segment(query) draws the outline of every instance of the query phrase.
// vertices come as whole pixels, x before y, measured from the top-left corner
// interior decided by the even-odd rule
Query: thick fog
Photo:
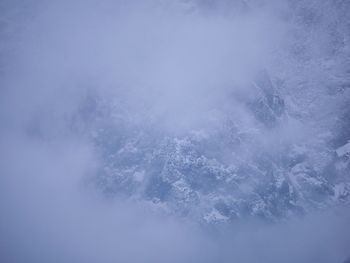
[[[300,262],[343,263],[350,259],[350,212],[348,202],[350,195],[350,20],[347,16],[350,6],[347,1],[335,0],[260,1],[250,0],[149,0],[141,1],[107,0],[41,1],[1,0],[0,8],[0,263],[83,262],[101,263],[106,262],[140,263],[153,262],[209,262],[285,263]]]

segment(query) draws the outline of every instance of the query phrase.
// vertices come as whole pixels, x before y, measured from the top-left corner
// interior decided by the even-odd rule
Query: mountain
[[[257,70],[250,81],[237,88],[237,83],[227,84],[217,100],[208,100],[200,90],[195,90],[188,101],[179,101],[178,97],[164,100],[172,113],[158,114],[157,102],[162,101],[162,96],[150,101],[138,100],[136,110],[124,97],[112,98],[91,91],[82,102],[80,106],[78,131],[90,137],[99,153],[101,163],[98,173],[90,179],[99,191],[109,197],[117,196],[135,200],[165,213],[193,219],[198,222],[207,223],[229,222],[245,218],[258,218],[269,221],[280,221],[295,215],[299,216],[311,211],[327,208],[348,201],[350,194],[350,136],[348,132],[350,125],[348,100],[350,95],[348,55],[350,51],[348,30],[345,26],[345,17],[341,16],[350,6],[344,1],[326,1],[322,3],[299,1],[286,1],[288,14],[281,12],[282,19],[288,26],[286,50],[276,50],[264,69]],[[225,1],[187,1],[186,6],[193,12],[207,9],[213,11],[213,4],[219,10],[229,8]],[[253,2],[241,4],[247,10],[255,6]],[[335,17],[329,16],[330,12],[340,14]],[[196,125],[186,126],[188,120]],[[164,118],[172,123],[164,125]],[[170,103],[176,103],[174,109]]]
[[[281,87],[273,84],[267,72],[263,72],[252,84],[255,93],[240,105],[240,110],[244,110],[251,120],[247,124],[245,115],[239,119],[224,108],[220,122],[214,129],[205,129],[191,130],[183,134],[176,134],[159,129],[151,124],[137,123],[137,118],[110,104],[91,98],[93,106],[87,105],[82,109],[88,117],[88,130],[101,156],[102,165],[98,174],[93,180],[100,191],[109,196],[121,196],[134,199],[171,214],[192,218],[201,222],[228,222],[248,217],[257,217],[270,221],[278,221],[294,215],[301,215],[312,210],[325,208],[348,200],[350,192],[349,167],[350,148],[348,143],[338,147],[333,146],[327,139],[319,138],[314,141],[304,141],[302,136],[293,138],[287,129],[295,129],[293,122],[301,121],[288,113],[288,109],[280,92]],[[230,110],[238,110],[236,105]]]

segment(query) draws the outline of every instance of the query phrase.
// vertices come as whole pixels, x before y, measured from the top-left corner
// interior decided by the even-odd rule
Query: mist
[[[293,1],[161,0],[130,1],[116,0],[34,1],[2,0],[0,7],[0,262],[9,262],[123,262],[127,263],[148,262],[223,262],[287,262],[348,262],[350,255],[350,153],[349,85],[350,21],[347,17],[350,6],[346,1],[328,0]]]

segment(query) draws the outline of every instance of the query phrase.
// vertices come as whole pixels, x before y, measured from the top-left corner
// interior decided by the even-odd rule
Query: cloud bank
[[[325,129],[331,125],[337,127],[333,119],[334,112],[348,101],[348,91],[344,92],[342,98],[329,99],[330,87],[302,89],[309,86],[316,87],[324,81],[346,89],[348,74],[341,66],[347,63],[334,53],[346,54],[349,40],[345,22],[332,0],[325,3],[297,1],[293,4],[288,1],[141,1],[2,1],[0,23],[0,122],[0,262],[219,262],[343,262],[349,255],[349,215],[347,206],[307,215],[302,219],[291,219],[270,225],[258,218],[235,222],[229,225],[202,226],[190,218],[173,216],[156,210],[142,202],[118,197],[108,198],[91,186],[89,179],[97,176],[105,163],[99,147],[93,139],[97,129],[114,125],[127,137],[137,129],[159,136],[178,137],[188,134],[196,134],[200,139],[225,126],[228,119],[233,120],[248,134],[259,134],[243,146],[239,151],[241,159],[250,159],[258,151],[269,149],[270,155],[278,155],[285,146],[300,140],[309,140],[323,151],[329,141]],[[267,71],[272,73],[271,82],[281,84],[279,92],[286,96],[286,115],[279,126],[265,127],[256,120],[263,117],[253,115],[246,101],[256,101],[264,90],[257,92],[257,79]],[[335,58],[329,68],[336,71],[336,79],[329,80],[317,65],[319,57]],[[233,162],[232,156],[220,149],[220,157],[227,163]],[[120,147],[113,143],[113,133],[107,140],[107,148]],[[335,37],[329,36],[328,28],[336,24]],[[313,139],[315,131],[323,135],[326,139]],[[342,139],[334,143],[336,148],[347,142]],[[312,161],[322,163],[324,159],[317,155]],[[94,103],[98,98],[103,106],[98,109]],[[338,20],[329,18],[333,13],[339,16]],[[139,172],[138,180],[142,182],[143,175]],[[111,118],[103,119],[107,111]],[[288,119],[288,115],[300,117]],[[294,74],[299,77],[287,78]]]

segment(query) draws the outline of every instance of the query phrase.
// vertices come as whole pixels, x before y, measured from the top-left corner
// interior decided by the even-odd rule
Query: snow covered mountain
[[[100,192],[110,196],[120,196],[142,202],[168,213],[209,223],[234,221],[241,218],[256,217],[271,221],[278,221],[294,215],[302,215],[310,211],[327,208],[348,201],[350,194],[350,141],[349,95],[350,65],[348,58],[350,54],[349,23],[345,13],[350,7],[346,1],[287,1],[278,8],[280,18],[288,27],[285,37],[288,41],[272,52],[272,59],[246,83],[225,83],[225,90],[214,103],[205,101],[200,89],[186,101],[172,108],[169,98],[165,99],[171,113],[158,114],[157,104],[163,97],[148,101],[140,100],[136,110],[121,98],[111,98],[91,92],[81,104],[80,113],[81,119],[76,129],[90,137],[99,153],[101,164],[98,174],[92,178]],[[208,10],[219,16],[230,10],[236,11],[238,4],[248,12],[256,12],[257,3],[221,1],[184,1],[182,8],[193,13]],[[164,118],[171,123],[171,128],[164,128]],[[192,126],[186,124],[194,120],[199,122]],[[186,128],[175,130],[173,126]],[[206,104],[202,109],[202,99]]]
[[[188,101],[181,101],[172,108],[172,100],[165,98],[167,105],[157,105],[164,94],[155,101],[137,100],[137,110],[123,97],[115,98],[99,94],[92,89],[82,102],[72,124],[78,132],[89,136],[98,151],[101,164],[99,171],[92,179],[98,190],[109,196],[121,196],[143,202],[164,212],[194,219],[203,222],[228,222],[247,217],[257,217],[274,221],[294,215],[301,215],[311,210],[329,207],[348,200],[350,193],[349,105],[349,64],[350,43],[345,10],[350,10],[347,1],[287,1],[280,11],[281,20],[288,25],[287,42],[272,53],[272,59],[252,77],[249,83],[225,83],[225,90],[214,100],[208,102],[201,92],[207,92],[195,89]],[[222,11],[237,10],[237,6],[224,1],[183,1],[185,9],[195,13],[202,10],[209,10],[220,16]],[[256,2],[241,3],[248,13],[255,11]],[[169,107],[171,111],[159,114],[158,107]],[[177,104],[176,94],[172,95]]]
[[[306,141],[302,138],[291,139],[292,134],[285,134],[285,126],[297,121],[293,116],[289,115],[283,99],[278,92],[279,87],[274,86],[265,72],[253,85],[257,92],[256,96],[242,105],[250,114],[251,122],[245,126],[236,116],[226,112],[221,112],[223,121],[213,129],[192,130],[187,133],[179,135],[160,131],[150,125],[146,127],[137,123],[132,123],[125,113],[120,113],[118,108],[108,108],[98,100],[93,102],[93,109],[90,113],[89,120],[94,119],[87,130],[93,131],[91,135],[101,154],[103,166],[95,179],[99,189],[109,195],[120,195],[142,201],[146,201],[168,212],[208,222],[230,221],[249,216],[256,216],[269,220],[276,220],[297,214],[302,214],[312,209],[325,208],[338,202],[346,201],[350,193],[348,144],[337,148],[327,143],[326,139],[318,138],[313,141]]]

